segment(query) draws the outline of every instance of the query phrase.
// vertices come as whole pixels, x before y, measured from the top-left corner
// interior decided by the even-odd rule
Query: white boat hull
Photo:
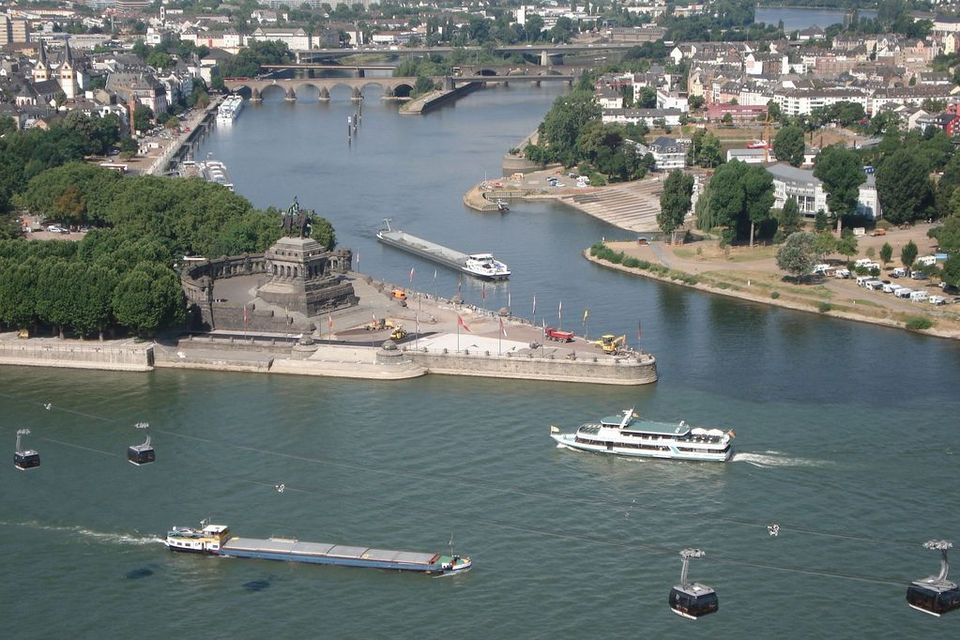
[[[608,446],[581,442],[577,442],[575,434],[560,434],[550,433],[551,437],[558,443],[558,448],[566,448],[595,453],[611,454],[630,457],[679,460],[725,462],[729,460],[733,453],[733,446],[725,450],[696,452],[690,452],[680,451],[676,446],[659,442],[658,444],[667,446],[668,450],[639,450],[634,448],[618,447],[615,442]]]

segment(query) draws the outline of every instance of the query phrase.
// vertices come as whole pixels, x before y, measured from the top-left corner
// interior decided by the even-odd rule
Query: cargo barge
[[[228,557],[270,560],[418,572],[433,575],[450,575],[467,572],[472,566],[472,560],[466,556],[391,550],[326,543],[306,542],[285,538],[258,539],[234,537],[226,525],[204,524],[202,528],[174,527],[168,533],[164,542],[171,551],[196,553]]]
[[[377,231],[377,239],[383,243],[469,275],[492,280],[506,280],[511,273],[506,264],[495,259],[490,253],[465,254],[412,235],[403,231],[390,229],[389,219],[384,219],[385,227]]]

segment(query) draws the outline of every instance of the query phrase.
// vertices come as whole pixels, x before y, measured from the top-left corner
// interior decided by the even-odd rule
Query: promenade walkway
[[[659,198],[662,191],[662,182],[656,178],[610,186],[584,193],[566,193],[560,196],[559,200],[588,214],[620,228],[631,231],[654,231],[658,230],[656,217],[660,210]]]

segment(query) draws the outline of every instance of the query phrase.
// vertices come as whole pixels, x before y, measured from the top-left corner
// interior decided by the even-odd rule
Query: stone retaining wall
[[[43,366],[48,367],[93,369],[123,371],[151,371],[154,366],[154,354],[152,345],[138,346],[106,346],[99,343],[59,342],[49,341],[20,340],[16,342],[0,341],[0,365]]]
[[[640,362],[634,359],[618,362],[595,362],[584,360],[553,359],[521,356],[471,355],[464,354],[406,351],[407,355],[416,363],[424,367],[429,373],[453,375],[572,382],[582,382],[617,385],[635,385],[653,383],[658,379],[655,359],[651,357]]]

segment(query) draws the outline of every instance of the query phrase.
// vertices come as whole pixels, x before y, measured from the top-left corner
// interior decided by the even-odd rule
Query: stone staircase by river
[[[617,185],[607,186],[600,190],[586,193],[577,193],[561,196],[561,200],[597,218],[623,229],[631,231],[657,231],[656,215],[661,211],[659,201],[663,183],[657,178]]]

